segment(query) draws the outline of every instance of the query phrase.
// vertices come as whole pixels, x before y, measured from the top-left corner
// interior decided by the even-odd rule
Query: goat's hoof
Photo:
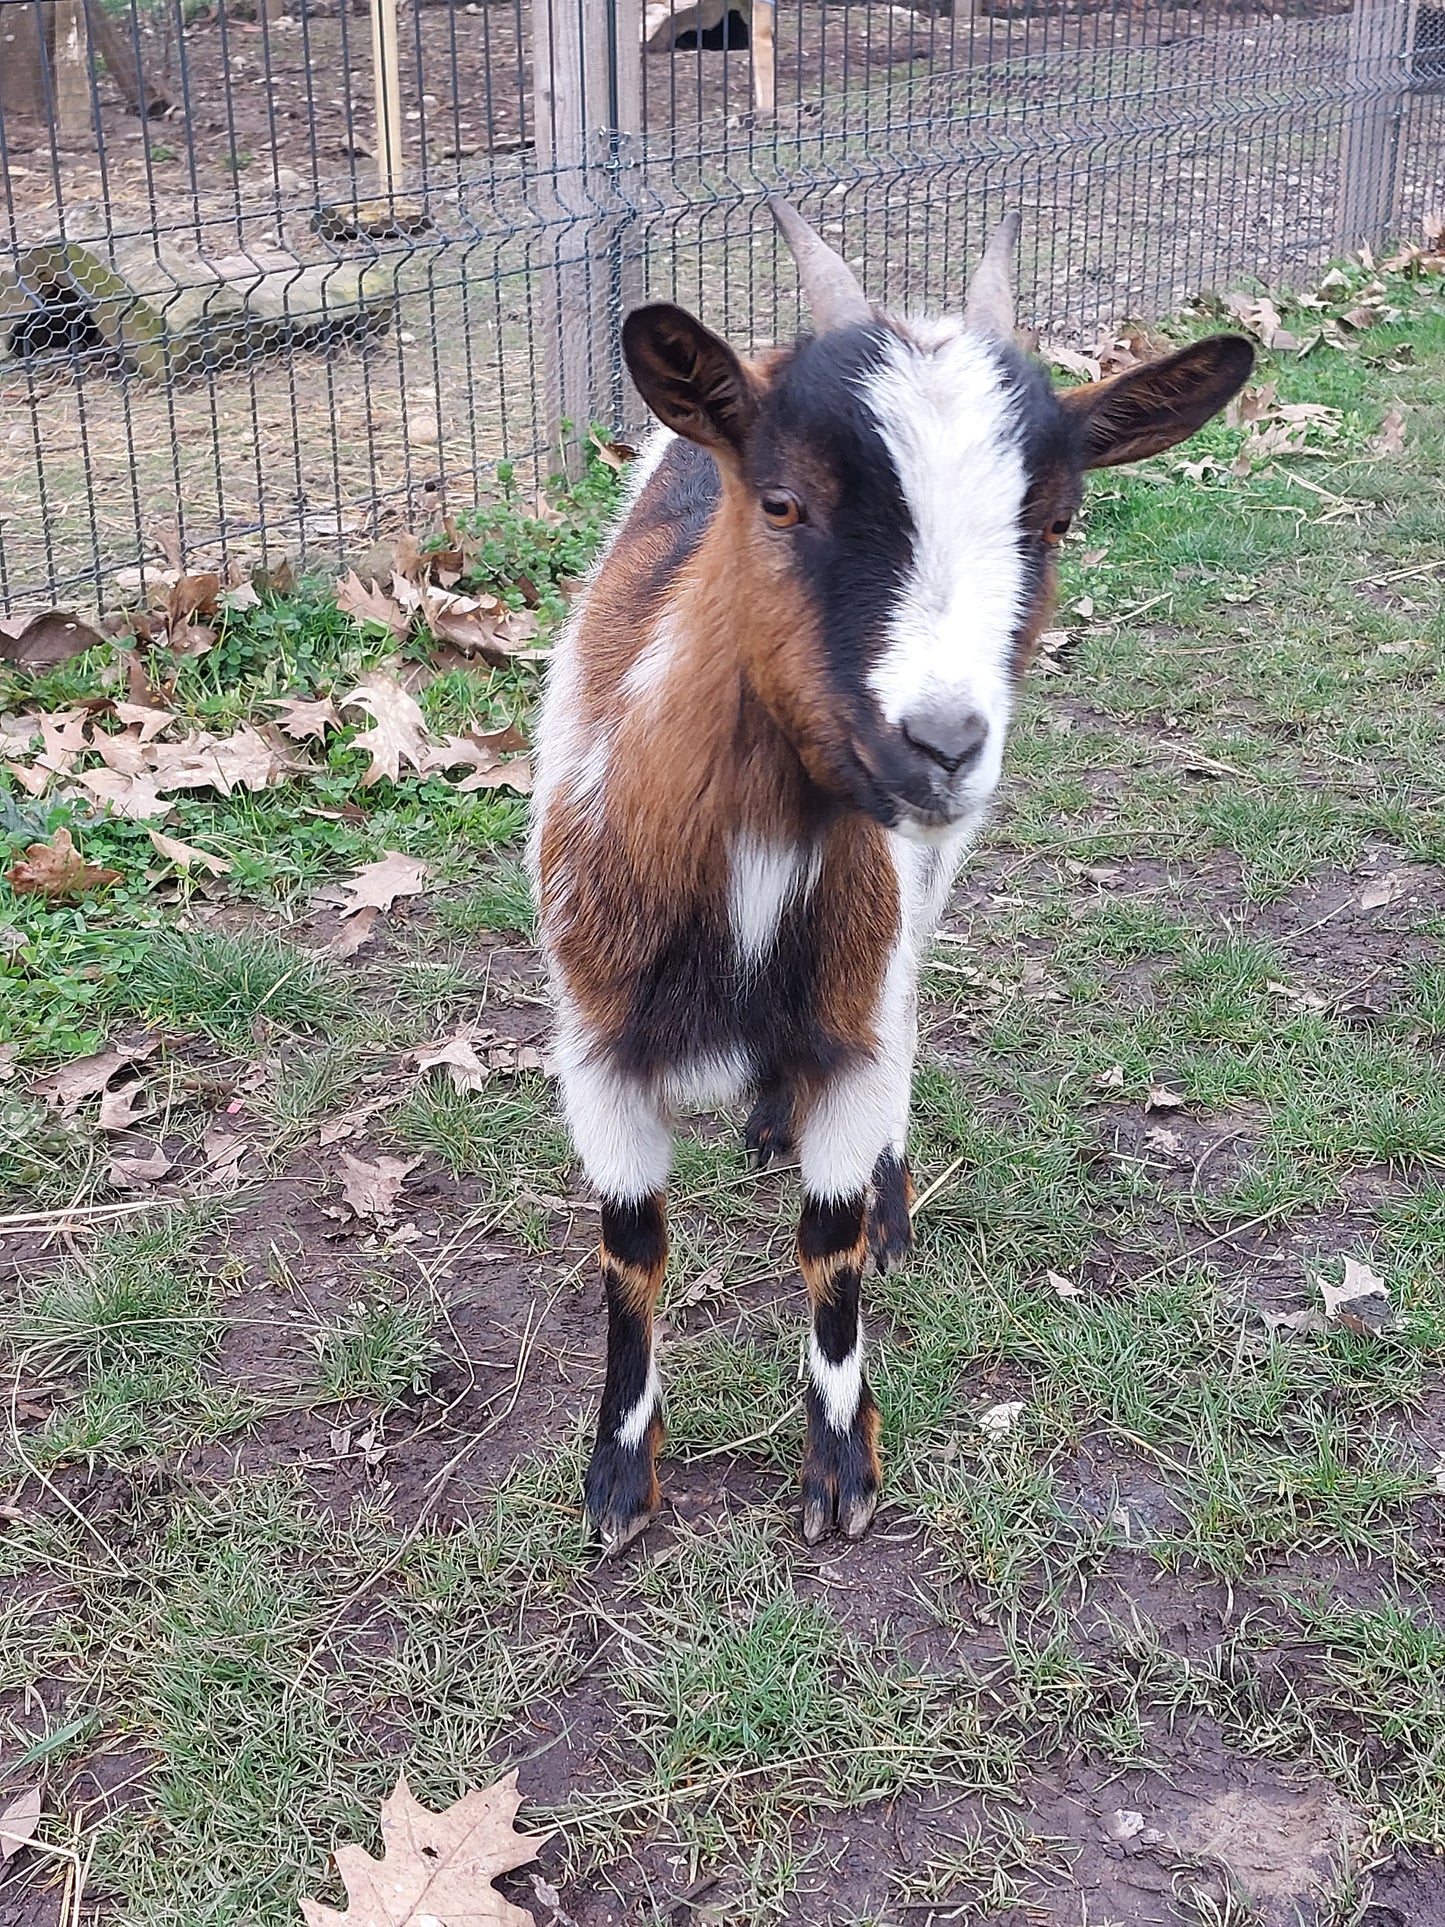
[[[877,1269],[881,1274],[901,1262],[913,1245],[912,1208],[914,1192],[907,1164],[894,1153],[885,1151],[878,1160],[874,1170],[867,1219],[868,1243]]]
[[[801,1527],[803,1539],[808,1545],[815,1545],[834,1533],[850,1541],[860,1539],[873,1521],[881,1494],[876,1481],[860,1480],[856,1477],[830,1478],[811,1476],[804,1481]]]
[[[592,1528],[600,1544],[602,1558],[607,1561],[615,1558],[644,1531],[655,1515],[655,1508],[631,1516],[611,1515],[601,1518],[591,1515]]]
[[[640,1449],[631,1449],[612,1441],[595,1446],[587,1471],[584,1492],[587,1515],[606,1559],[616,1556],[643,1531],[661,1505],[653,1454],[646,1444]]]

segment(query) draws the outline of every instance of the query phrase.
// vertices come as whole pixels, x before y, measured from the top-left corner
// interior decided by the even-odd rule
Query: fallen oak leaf
[[[30,797],[37,798],[43,795],[55,773],[39,765],[29,766],[8,759],[1,765]]]
[[[174,1168],[172,1162],[161,1149],[156,1149],[147,1157],[113,1157],[107,1170],[107,1179],[111,1186],[121,1189],[145,1189],[160,1181]]]
[[[60,774],[69,774],[78,758],[89,747],[87,736],[90,716],[83,708],[43,714],[38,718],[43,747],[38,762]]]
[[[214,875],[228,874],[233,867],[229,861],[197,847],[167,836],[150,828],[147,833],[157,853],[187,872],[195,864]]]
[[[221,738],[204,731],[193,732],[176,744],[158,744],[151,752],[151,783],[159,793],[210,787],[229,797],[237,787],[258,793],[306,765],[293,759],[283,747],[249,724]]]
[[[454,786],[459,793],[502,787],[510,788],[522,795],[530,794],[534,784],[534,773],[531,761],[526,757],[515,757],[491,767],[478,768]]]
[[[151,1039],[134,1046],[110,1049],[78,1059],[39,1079],[31,1087],[31,1094],[60,1111],[63,1116],[72,1116],[82,1101],[103,1091],[120,1070],[149,1059],[159,1047],[159,1040]]]
[[[99,1112],[99,1127],[105,1134],[118,1134],[131,1129],[136,1122],[152,1113],[155,1107],[144,1079],[139,1077],[129,1082],[102,1091]]]
[[[344,1151],[340,1154],[344,1173],[341,1194],[357,1218],[370,1218],[379,1223],[386,1223],[394,1216],[405,1178],[423,1162],[422,1157],[404,1161],[383,1155],[372,1162],[356,1158]]]
[[[72,613],[51,609],[24,617],[0,619],[0,660],[28,670],[48,668],[102,645],[106,639],[90,625]]]
[[[335,598],[337,608],[359,625],[374,623],[387,628],[398,642],[404,641],[410,628],[411,615],[391,596],[374,584],[366,585],[354,569],[338,581]]]
[[[1378,432],[1371,442],[1371,447],[1380,454],[1393,455],[1401,453],[1405,446],[1405,422],[1400,410],[1391,408],[1384,417]]]
[[[515,1829],[515,1817],[520,1804],[515,1771],[488,1789],[470,1792],[438,1815],[416,1802],[403,1776],[381,1809],[382,1857],[377,1859],[355,1845],[338,1846],[333,1856],[349,1900],[344,1913],[303,1897],[301,1904],[307,1927],[536,1927],[533,1915],[507,1901],[492,1884],[496,1877],[532,1861],[551,1834],[527,1835]]]
[[[344,919],[338,933],[317,953],[338,960],[345,960],[356,954],[376,936],[376,926],[381,913],[378,907],[372,904],[343,913]]]
[[[0,1862],[8,1862],[35,1834],[41,1817],[42,1797],[38,1788],[32,1787],[26,1789],[12,1799],[0,1814]]]
[[[326,728],[340,728],[340,717],[330,697],[318,700],[291,699],[283,703],[276,719],[278,727],[289,737],[297,741],[312,737],[324,742]]]
[[[417,1051],[414,1060],[418,1071],[424,1073],[433,1068],[445,1067],[454,1090],[465,1091],[481,1091],[489,1081],[488,1067],[479,1056],[472,1038],[466,1031],[458,1031],[437,1045]]]
[[[128,701],[115,703],[115,714],[124,723],[137,729],[141,744],[148,743],[178,720],[173,711],[156,707],[150,704]]]
[[[1360,1334],[1379,1335],[1393,1323],[1393,1306],[1386,1283],[1368,1266],[1345,1256],[1342,1260],[1342,1277],[1340,1285],[1333,1285],[1322,1277],[1318,1281],[1326,1317],[1331,1323]]]
[[[169,814],[170,805],[161,795],[150,772],[142,772],[133,776],[109,768],[78,773],[73,779],[76,784],[96,800],[105,804],[117,815],[133,821],[144,821]]]
[[[341,913],[343,920],[368,907],[388,911],[398,897],[420,895],[431,874],[428,866],[422,861],[394,851],[386,851],[380,859],[365,866],[342,885],[350,895]]]
[[[56,830],[50,843],[36,842],[28,847],[24,857],[6,872],[6,878],[17,893],[38,895],[52,901],[70,901],[83,894],[121,881],[121,873],[113,869],[88,864],[74,843],[70,831],[62,826]]]
[[[393,678],[376,671],[361,680],[351,692],[338,700],[340,709],[361,708],[373,717],[373,728],[357,733],[355,745],[368,751],[372,761],[362,780],[367,787],[384,777],[394,783],[399,780],[401,761],[422,770],[428,745],[425,719],[418,702]]]

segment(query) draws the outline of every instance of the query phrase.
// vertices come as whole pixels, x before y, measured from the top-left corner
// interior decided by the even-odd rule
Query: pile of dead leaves
[[[512,609],[499,596],[460,590],[457,585],[473,572],[482,538],[468,535],[449,517],[438,544],[423,549],[414,536],[406,535],[374,552],[360,569],[354,568],[337,583],[336,606],[361,626],[374,625],[387,629],[399,645],[418,632],[428,634],[436,644],[449,645],[465,660],[478,659],[497,666],[512,660],[534,660],[547,653],[532,647],[540,628],[531,608]],[[515,586],[533,606],[540,599],[535,585],[522,577]]]
[[[0,764],[28,795],[102,806],[127,819],[148,823],[166,817],[178,793],[203,790],[227,796],[238,790],[256,791],[322,770],[296,746],[346,727],[342,713],[352,709],[370,720],[354,739],[372,758],[363,783],[399,779],[403,765],[424,776],[464,771],[456,787],[466,791],[504,786],[526,794],[533,780],[524,737],[513,725],[498,731],[433,736],[418,703],[394,676],[378,669],[333,700],[294,699],[279,703],[271,723],[245,724],[225,735],[185,726],[175,711],[151,704],[96,699],[56,712],[29,711],[0,717]],[[204,861],[214,870],[225,863],[161,838],[156,849],[178,862]]]

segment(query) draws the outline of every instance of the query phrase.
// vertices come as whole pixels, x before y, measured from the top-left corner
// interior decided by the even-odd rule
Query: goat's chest
[[[900,933],[900,882],[884,841],[846,823],[818,840],[789,842],[737,832],[728,841],[726,869],[713,888],[676,908],[626,989],[625,1016],[612,1046],[621,1068],[646,1077],[685,1077],[702,1089],[775,1077],[825,1076],[874,1048],[879,1000]]]

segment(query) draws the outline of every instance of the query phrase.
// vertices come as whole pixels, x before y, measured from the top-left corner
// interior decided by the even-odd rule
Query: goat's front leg
[[[654,1312],[664,1280],[667,1245],[664,1196],[659,1190],[634,1201],[603,1201],[600,1260],[608,1311],[606,1376],[595,1443],[585,1478],[586,1508],[607,1556],[619,1551],[645,1526],[660,1502],[655,1457],[663,1435],[660,1385],[652,1354]]]
[[[881,1476],[878,1446],[879,1414],[862,1369],[861,1281],[869,1252],[867,1195],[862,1190],[840,1201],[805,1195],[798,1232],[799,1260],[813,1310],[809,1345],[809,1383],[806,1395],[807,1438],[802,1478],[802,1533],[810,1545],[836,1530],[851,1539],[863,1534],[877,1507]]]

